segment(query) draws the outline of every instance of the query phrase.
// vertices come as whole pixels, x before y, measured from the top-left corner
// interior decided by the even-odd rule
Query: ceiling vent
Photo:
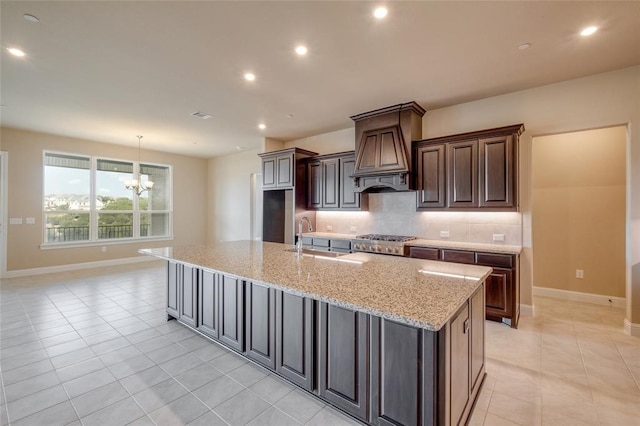
[[[204,112],[196,111],[198,112],[194,112],[190,115],[205,120],[212,118],[212,115]]]

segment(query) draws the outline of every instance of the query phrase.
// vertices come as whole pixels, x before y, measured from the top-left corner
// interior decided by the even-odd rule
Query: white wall
[[[208,176],[209,198],[207,225],[207,241],[212,242],[223,241],[246,240],[251,239],[251,223],[252,217],[251,204],[251,173],[261,173],[261,161],[258,155],[259,149],[235,154],[213,158],[208,161]]]
[[[354,127],[313,136],[292,141],[286,142],[284,148],[288,148],[297,147],[311,151],[316,152],[320,155],[342,152],[349,151],[353,151],[355,148],[355,131]]]

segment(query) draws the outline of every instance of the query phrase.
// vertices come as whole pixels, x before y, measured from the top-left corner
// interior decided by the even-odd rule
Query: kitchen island
[[[369,424],[444,425],[465,424],[484,377],[484,281],[492,269],[486,267],[359,253],[338,256],[326,253],[308,252],[300,255],[290,246],[274,243],[242,241],[203,246],[144,249],[141,253],[167,260],[167,315],[253,360],[360,420]]]

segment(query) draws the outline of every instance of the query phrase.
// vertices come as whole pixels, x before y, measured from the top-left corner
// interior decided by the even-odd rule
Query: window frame
[[[42,159],[42,185],[41,202],[43,207],[42,238],[41,249],[49,249],[94,246],[103,246],[119,244],[139,243],[149,241],[160,241],[173,240],[173,169],[172,165],[146,161],[139,161],[115,158],[97,155],[82,154],[50,150],[43,150]],[[89,239],[85,240],[54,242],[47,242],[47,213],[60,213],[69,211],[45,211],[45,176],[46,158],[47,154],[64,155],[89,159],[89,196],[90,207],[89,211],[84,210],[76,212],[83,214],[89,214]],[[132,163],[133,167],[132,176],[137,176],[141,164],[163,168],[167,168],[168,172],[167,191],[168,197],[167,209],[161,210],[139,210],[139,196],[133,195],[133,210],[111,210],[103,211],[97,209],[97,168],[98,160]],[[122,238],[99,239],[98,226],[98,220],[100,212],[105,213],[124,213],[133,215],[133,236]],[[162,236],[140,236],[141,215],[146,213],[157,213],[166,214],[168,218],[167,234]]]

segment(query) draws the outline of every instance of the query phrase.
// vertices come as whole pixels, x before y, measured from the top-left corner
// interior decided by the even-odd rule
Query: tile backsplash
[[[369,194],[369,212],[333,212],[325,211],[317,212],[316,221],[317,232],[326,232],[330,227],[332,232],[350,234],[358,234],[373,233],[415,236],[428,239],[506,245],[522,245],[522,214],[517,212],[416,212],[416,192],[402,192],[400,193],[391,193]],[[494,241],[494,234],[503,235],[504,241]],[[448,239],[440,236],[448,233]]]

